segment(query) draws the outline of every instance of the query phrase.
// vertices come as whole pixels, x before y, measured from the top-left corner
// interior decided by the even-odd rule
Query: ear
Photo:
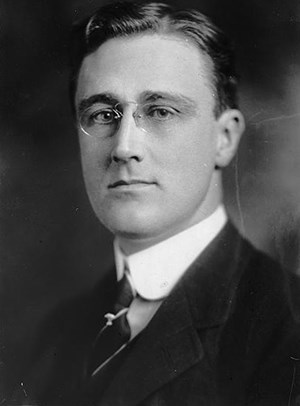
[[[245,127],[245,123],[244,118],[240,111],[235,109],[230,109],[224,111],[220,116],[217,121],[217,140],[216,163],[216,167],[222,168],[228,165],[236,153],[241,136],[244,131]]]

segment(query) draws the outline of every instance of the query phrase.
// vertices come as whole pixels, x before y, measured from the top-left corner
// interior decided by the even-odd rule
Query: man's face
[[[89,197],[95,212],[102,223],[115,234],[124,239],[144,241],[149,245],[164,239],[198,222],[209,215],[217,206],[220,196],[220,185],[216,176],[217,122],[213,112],[215,104],[211,73],[212,69],[211,62],[207,56],[201,54],[193,43],[174,36],[144,35],[109,40],[84,59],[79,75],[76,102],[77,109],[85,110],[84,114],[94,112],[89,121],[99,117],[95,112],[104,109],[110,109],[118,102],[123,115],[118,127],[112,130],[103,123],[99,125],[99,136],[87,135],[79,126],[79,134],[83,172]],[[150,103],[151,113],[147,112],[149,120],[154,122],[154,127],[143,122],[137,126],[133,115],[136,110],[136,104]],[[110,119],[104,110],[99,119]]]

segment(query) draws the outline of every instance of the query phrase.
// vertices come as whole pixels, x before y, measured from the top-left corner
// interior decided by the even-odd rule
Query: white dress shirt
[[[220,205],[215,212],[204,220],[193,226],[155,245],[131,255],[125,256],[120,247],[117,238],[114,242],[115,261],[118,281],[122,279],[126,267],[129,271],[130,281],[137,296],[132,303],[127,314],[127,317],[132,331],[131,338],[135,336],[146,327],[149,322],[156,312],[163,300],[170,292],[184,273],[193,262],[217,235],[224,226],[227,220],[227,216],[223,205]]]

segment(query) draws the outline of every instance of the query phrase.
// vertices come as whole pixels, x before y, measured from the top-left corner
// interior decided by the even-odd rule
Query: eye
[[[97,110],[90,114],[88,119],[89,125],[97,124],[100,125],[107,125],[112,124],[117,120],[120,118],[120,113],[113,109],[109,109],[107,108],[105,109]]]
[[[147,115],[151,118],[156,119],[154,120],[164,121],[172,119],[178,112],[173,108],[168,106],[152,106],[148,108]]]

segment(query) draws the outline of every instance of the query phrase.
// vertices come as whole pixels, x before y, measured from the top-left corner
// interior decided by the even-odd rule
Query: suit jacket
[[[15,394],[10,403],[60,406],[64,405],[145,406],[183,405],[200,406],[282,405],[289,406],[300,402],[300,337],[299,326],[295,323],[291,309],[285,275],[276,263],[253,247],[241,237],[229,222],[216,238],[189,268],[145,329],[109,366],[92,389],[85,386],[85,365],[92,343],[103,324],[103,315],[112,308],[115,295],[115,271],[111,272],[94,292],[59,309],[59,313],[49,319],[44,327],[44,338],[40,340],[30,372],[23,379],[24,385],[22,393]],[[25,388],[27,397],[23,398]]]

